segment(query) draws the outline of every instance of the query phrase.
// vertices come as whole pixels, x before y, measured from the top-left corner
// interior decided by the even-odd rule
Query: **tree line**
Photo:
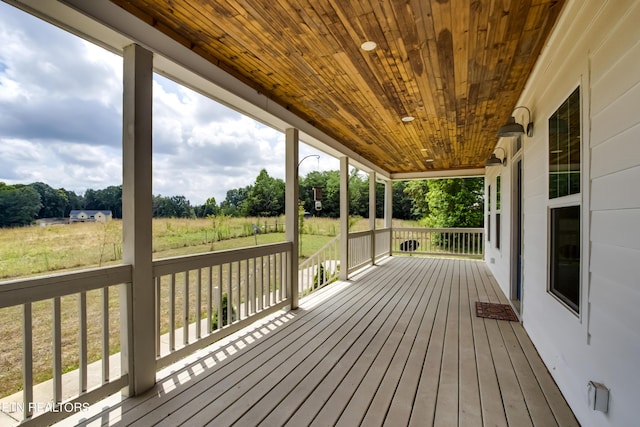
[[[393,217],[399,219],[423,220],[425,226],[436,227],[481,227],[483,223],[483,178],[477,178],[412,181],[393,181]],[[122,186],[110,186],[100,190],[88,189],[82,196],[63,188],[55,189],[43,182],[10,185],[0,182],[0,227],[30,225],[35,219],[50,218],[68,218],[70,211],[80,209],[111,210],[114,218],[122,218]],[[153,195],[153,217],[193,218],[220,215],[239,217],[270,217],[283,215],[285,207],[285,182],[281,179],[272,177],[262,168],[253,184],[244,187],[228,190],[225,198],[219,205],[212,196],[203,204],[193,206],[184,195],[167,196]],[[315,216],[337,218],[340,213],[340,172],[334,171],[315,171],[299,179],[300,203],[303,209]],[[369,217],[369,178],[354,168],[349,174],[349,213],[353,216]],[[384,184],[377,183],[375,187],[376,195],[376,217],[382,217],[384,209]],[[314,187],[322,192],[321,209],[317,211],[314,197]]]

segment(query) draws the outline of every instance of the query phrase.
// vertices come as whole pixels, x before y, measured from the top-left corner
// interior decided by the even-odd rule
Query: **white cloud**
[[[45,182],[55,188],[63,187],[81,194],[88,188],[99,189],[122,183],[121,135],[122,131],[122,59],[115,55],[0,2],[0,181],[15,183]],[[227,190],[252,184],[261,169],[265,168],[271,176],[284,179],[285,142],[282,134],[157,74],[154,79],[153,132],[153,192],[167,196],[184,195],[194,204],[200,204],[213,195],[219,203],[224,200]],[[311,171],[339,167],[338,161],[325,155],[320,163],[314,159],[305,160],[300,168],[302,176]],[[317,151],[301,144],[300,158]]]

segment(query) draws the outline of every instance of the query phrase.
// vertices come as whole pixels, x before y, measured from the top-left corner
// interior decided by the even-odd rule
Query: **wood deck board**
[[[392,319],[397,319],[405,304],[410,301],[413,295],[408,293],[413,290],[407,287],[405,292],[398,292],[385,301],[379,301],[355,327],[351,327],[347,334],[327,353],[321,352],[315,352],[312,358],[306,359],[302,364],[285,376],[284,380],[270,392],[262,396],[260,403],[250,414],[236,421],[243,425],[251,425],[255,418],[271,411],[275,401],[281,396],[285,396],[297,385],[302,383],[306,386],[322,383],[333,383],[338,382],[348,373],[352,372],[363,354],[375,354],[384,338],[385,323]],[[326,397],[321,398],[316,395],[320,392],[317,387],[303,401],[328,404]],[[290,416],[278,419],[274,413],[270,420],[265,421],[264,425],[278,425],[287,420]],[[227,418],[215,419],[215,422],[225,426],[231,420]],[[339,385],[336,389],[333,385],[330,389],[334,396],[340,395],[341,391]],[[292,404],[291,399],[285,399],[280,406],[284,409]],[[308,416],[312,412],[308,407],[300,411]],[[305,396],[298,390],[295,395],[297,400]],[[349,325],[345,325],[345,329],[349,329]],[[331,333],[332,337],[337,334]]]
[[[376,333],[376,345],[367,346],[366,351],[358,355],[358,361],[348,373],[340,384],[327,400],[323,407],[314,420],[316,425],[335,425],[341,416],[345,415],[344,421],[353,426],[347,420],[351,412],[344,414],[344,410],[348,403],[354,402],[351,408],[365,409],[371,406],[376,409],[376,405],[372,403],[378,395],[380,390],[385,388],[384,380],[392,378],[389,371],[394,369],[394,360],[400,347],[399,343],[408,332],[409,327],[414,318],[415,312],[423,298],[426,287],[420,288],[417,282],[422,274],[418,273],[411,284],[413,292],[407,293],[407,297],[397,308],[399,313],[393,318],[389,317],[383,326]],[[395,361],[399,364],[402,363],[400,359]],[[356,413],[363,412],[357,409]]]
[[[398,386],[414,345],[426,306],[431,302],[431,297],[435,286],[427,286],[429,278],[429,273],[420,274],[418,286],[419,294],[415,296],[415,302],[407,307],[408,314],[407,322],[399,322],[394,329],[393,334],[385,344],[384,351],[379,354],[374,363],[353,395],[337,421],[337,425],[349,426],[362,424],[367,425],[373,424],[370,419],[379,420],[384,419]]]
[[[69,418],[62,425],[286,425],[462,425],[563,425],[578,425],[520,323],[475,317],[475,301],[507,302],[485,264],[479,261],[401,257],[393,257],[355,277],[349,282],[338,282],[300,301],[300,310],[282,314],[229,338],[228,342],[207,349],[167,371],[153,390],[142,396],[124,400],[110,408],[95,407],[95,415]]]
[[[460,274],[460,289],[459,340],[460,344],[459,357],[460,364],[459,369],[460,384],[459,403],[459,424],[464,426],[469,425],[482,425],[482,414],[480,402],[480,396],[478,380],[478,369],[476,359],[476,353],[472,325],[472,313],[475,307],[476,298],[472,296],[469,288],[472,281],[471,272],[465,267],[468,267],[462,264]]]
[[[379,280],[381,296],[376,293],[369,298],[358,298],[353,305],[346,304],[353,310],[337,310],[329,304],[323,311],[326,315],[315,325],[308,318],[305,323],[306,329],[297,332],[296,336],[281,336],[282,347],[277,353],[269,346],[261,345],[256,351],[261,357],[235,363],[230,368],[233,372],[231,381],[229,377],[221,378],[218,384],[188,403],[188,411],[173,413],[164,420],[175,425],[188,421],[182,416],[195,414],[197,415],[189,420],[189,425],[199,425],[198,421],[203,418],[213,418],[233,404],[239,401],[230,411],[237,410],[237,405],[249,403],[266,387],[265,382],[276,381],[279,375],[287,374],[286,368],[299,367],[306,357],[318,348],[322,351],[328,351],[344,336],[349,333],[354,324],[348,321],[355,321],[366,327],[366,314],[371,313],[374,307],[386,304],[389,298],[398,297],[397,292],[383,280]],[[252,368],[253,372],[239,381],[235,381],[235,377],[241,376],[246,372],[245,363]],[[203,404],[208,411],[198,413]],[[336,306],[341,301],[335,301]],[[321,318],[315,315],[314,319]],[[249,396],[244,395],[251,392]]]
[[[441,364],[446,326],[446,318],[447,308],[449,304],[451,288],[448,284],[447,278],[450,276],[451,263],[447,267],[445,276],[441,279],[444,283],[444,287],[438,305],[431,337],[426,353],[424,365],[421,373],[413,409],[410,421],[410,425],[431,425],[434,420],[439,382]]]
[[[499,427],[506,426],[507,422],[496,372],[485,325],[485,320],[472,315],[471,319],[475,350],[479,391],[480,395],[482,420],[484,424]],[[480,277],[477,266],[469,263],[466,268],[471,271],[471,276],[468,280],[469,290],[469,296],[471,301],[483,301],[477,296],[481,292],[485,295],[484,285]]]

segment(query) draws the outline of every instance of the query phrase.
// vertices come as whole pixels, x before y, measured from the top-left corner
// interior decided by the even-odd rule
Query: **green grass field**
[[[0,229],[0,280],[82,268],[96,267],[118,263],[122,258],[122,221],[116,220],[106,223],[81,223],[42,227],[36,226],[7,229]],[[153,219],[153,243],[154,259],[250,246],[284,241],[284,218],[225,218],[217,220],[205,219]],[[303,243],[303,256],[307,256],[329,239],[339,233],[339,221],[334,219],[311,218],[304,220],[302,237]],[[253,223],[265,232],[254,236]]]

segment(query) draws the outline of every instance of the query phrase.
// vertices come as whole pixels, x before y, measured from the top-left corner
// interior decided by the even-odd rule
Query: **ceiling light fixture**
[[[496,166],[501,165],[506,166],[507,163],[506,152],[502,147],[496,147],[494,151],[488,160],[486,161],[485,166],[488,167]],[[499,149],[503,151],[504,155],[503,159],[498,158],[495,153],[495,152],[498,148]]]
[[[377,44],[373,41],[365,41],[365,42],[361,44],[361,49],[363,49],[365,51],[370,51],[374,50],[377,46]]]
[[[416,118],[412,116],[404,116],[406,117],[402,117],[402,119],[401,119],[404,123],[408,123],[414,120]]]
[[[521,124],[517,123],[513,114],[508,120],[506,124],[500,127],[498,131],[498,137],[512,137],[521,135],[525,134],[525,129]],[[512,114],[516,110],[522,108],[526,109],[528,113],[528,119],[526,131],[526,135],[529,137],[533,137],[533,124],[531,121],[531,112],[527,107],[523,106],[518,106],[513,109]]]

